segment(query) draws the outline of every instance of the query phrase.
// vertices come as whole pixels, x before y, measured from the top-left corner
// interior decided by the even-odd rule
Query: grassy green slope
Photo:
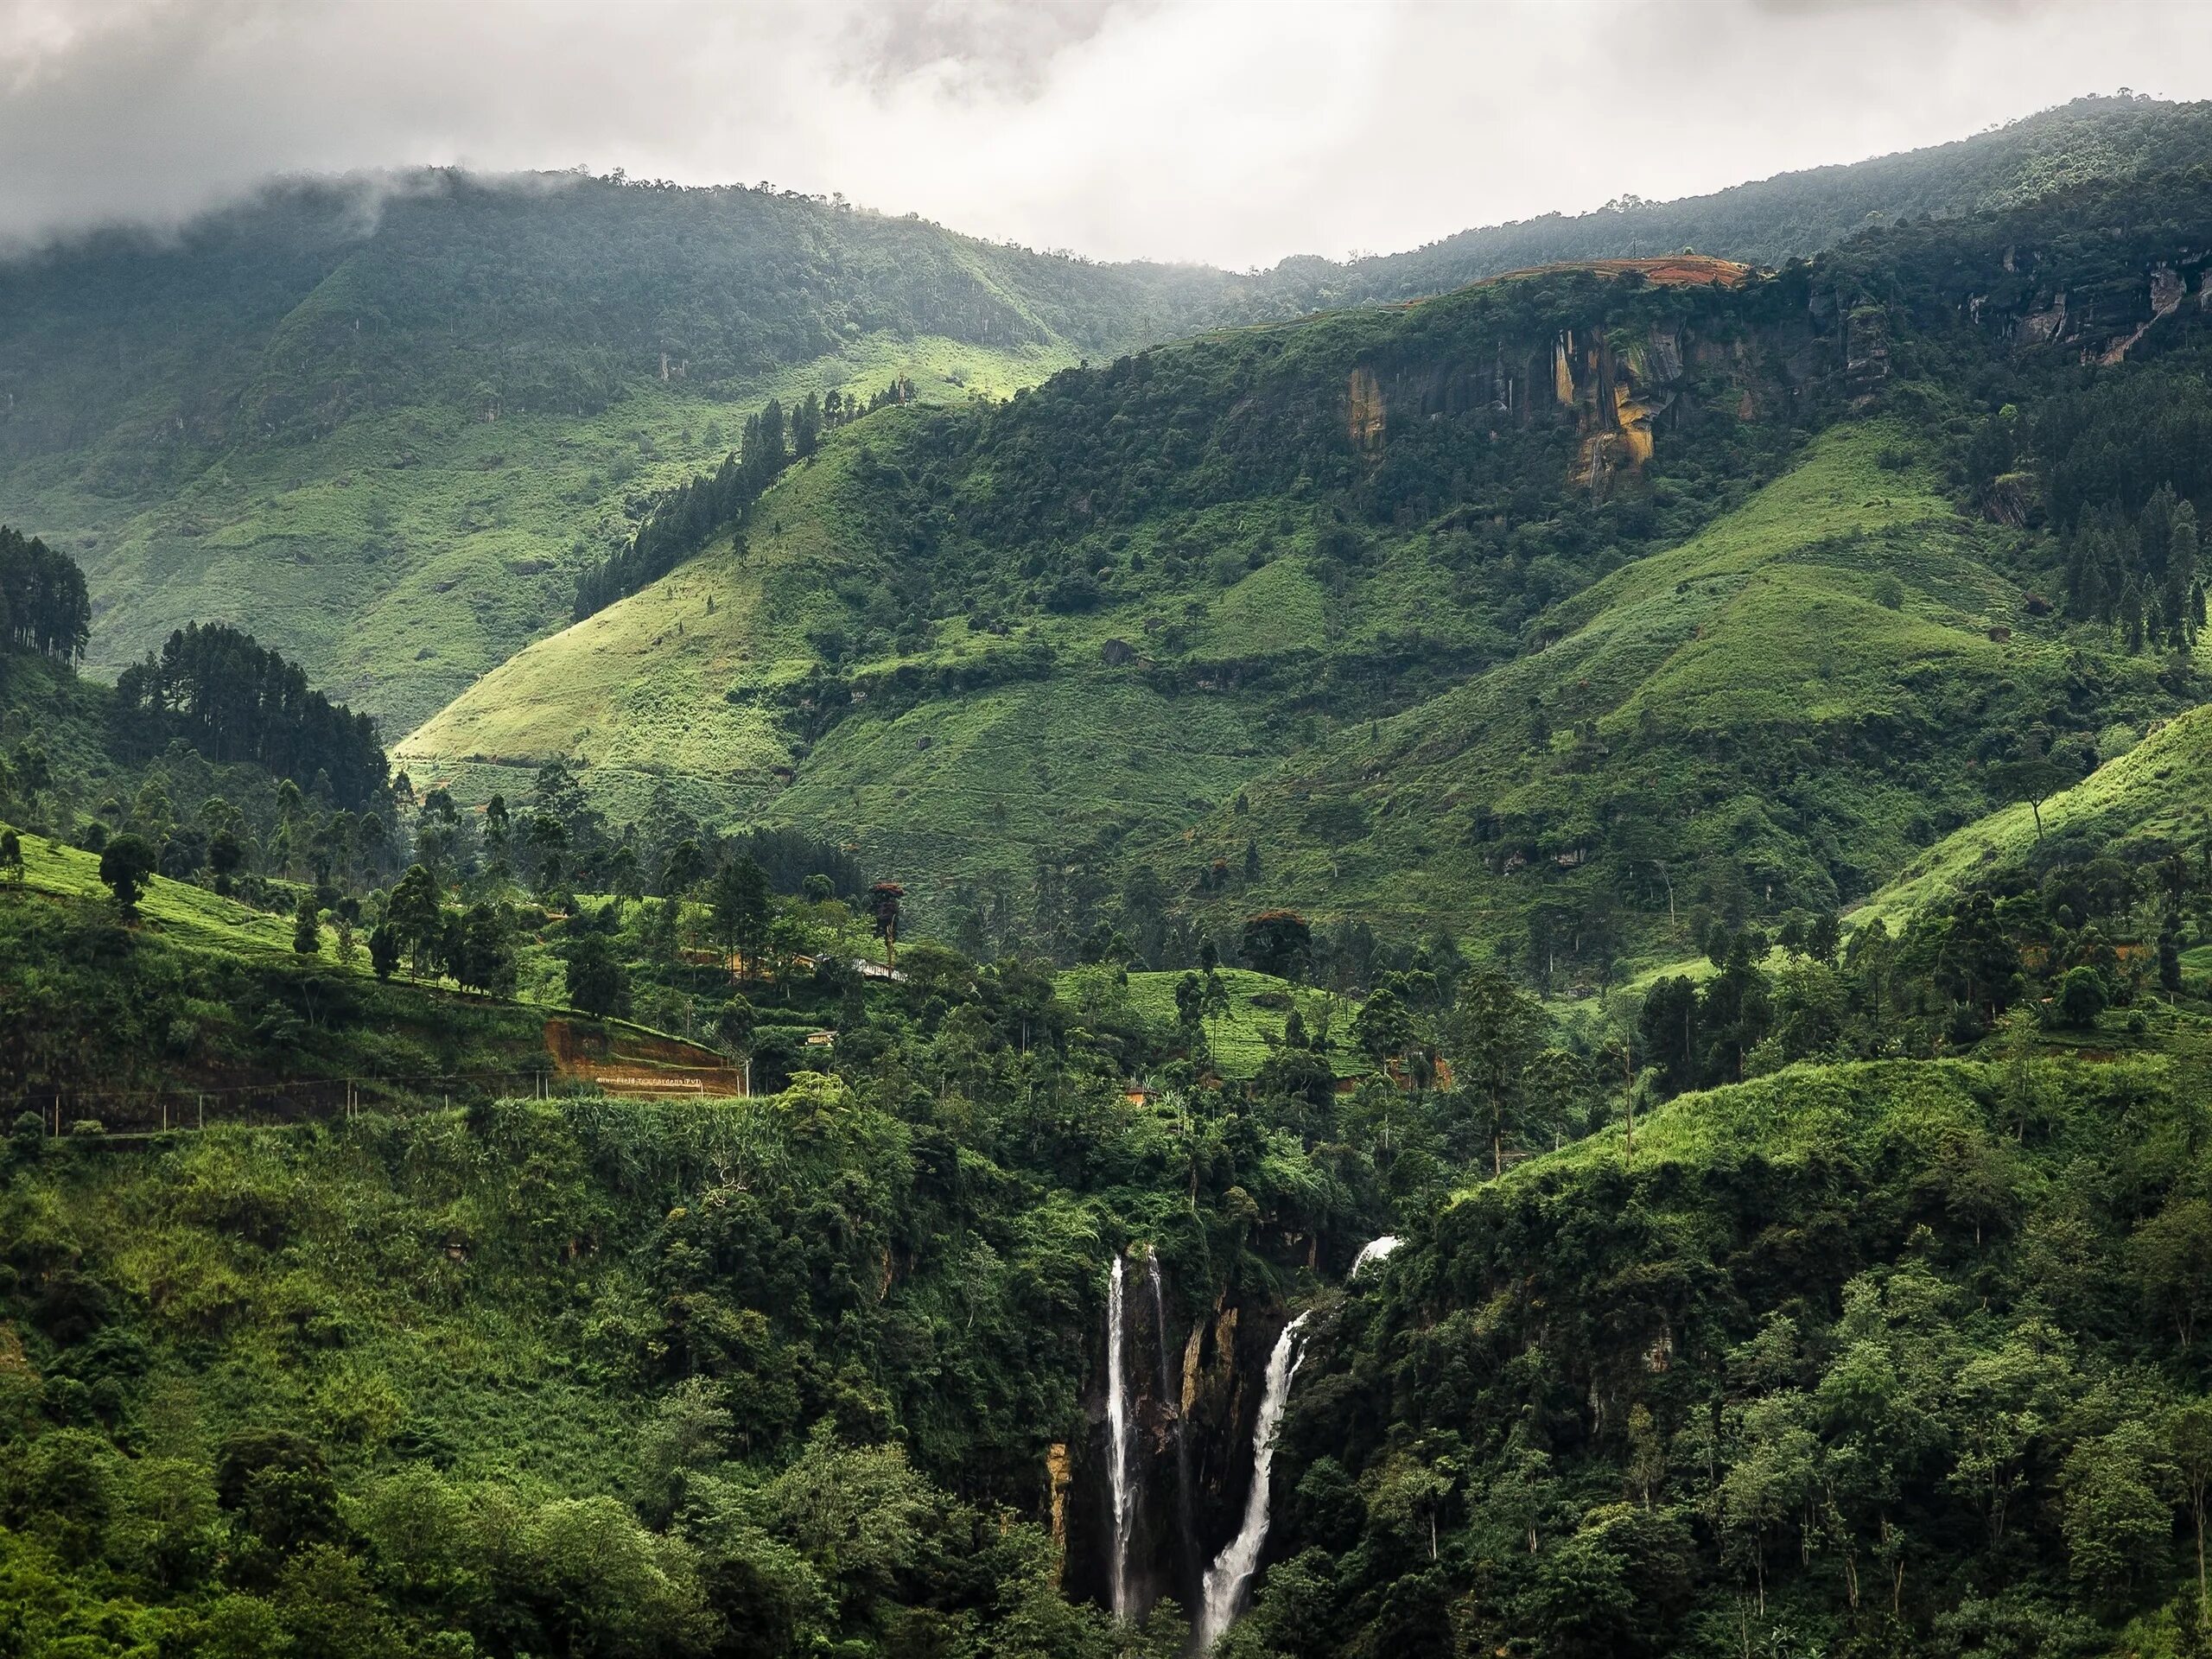
[[[743,410],[721,397],[652,383],[590,416],[524,412],[491,423],[469,411],[432,404],[361,415],[312,445],[247,446],[230,453],[149,505],[94,494],[75,481],[0,480],[0,518],[41,526],[85,565],[96,597],[92,671],[112,674],[188,619],[232,620],[309,667],[333,695],[378,715],[389,732],[404,731],[530,640],[566,622],[577,569],[622,539],[652,495],[713,466],[732,442]],[[1002,395],[1073,360],[1060,347],[1002,353],[940,338],[904,341],[878,337],[743,386],[742,404],[841,385],[873,391],[904,374],[925,397],[961,400],[976,392]]]
[[[294,963],[301,955],[294,951],[292,923],[190,883],[155,875],[139,905],[142,918],[156,933],[179,944],[218,950],[250,959]],[[33,895],[106,903],[111,894],[99,879],[99,856],[31,834],[21,838],[25,857],[25,881],[10,902],[34,903]],[[366,973],[366,955],[361,951],[352,964],[339,963],[330,939],[325,938],[322,962],[334,968]]]
[[[1224,1078],[1239,1082],[1253,1078],[1279,1046],[1288,1009],[1294,1005],[1311,1033],[1328,1033],[1332,1040],[1326,1062],[1339,1077],[1359,1077],[1374,1070],[1370,1058],[1347,1042],[1349,1023],[1357,1008],[1348,999],[1251,969],[1225,969],[1217,975],[1228,998],[1228,1009],[1205,1020],[1207,1046],[1215,1071]],[[1059,997],[1082,1020],[1136,1019],[1163,1034],[1174,1031],[1179,1019],[1174,991],[1185,975],[1179,971],[1134,971],[1121,983],[1110,967],[1068,969],[1055,977]]]
[[[1199,851],[1229,856],[1255,836],[1266,862],[1265,899],[1421,923],[1445,891],[1477,930],[1502,934],[1537,903],[1580,910],[1609,899],[1663,902],[1666,878],[1637,851],[1669,862],[1681,910],[1710,897],[1697,885],[1700,860],[1731,862],[1803,904],[1832,903],[1836,884],[1871,888],[1942,825],[1979,814],[1982,798],[1968,768],[1975,741],[2062,694],[2077,645],[2024,615],[2021,592],[1986,563],[1992,531],[1958,518],[1923,469],[1893,467],[1901,434],[1878,423],[1840,427],[1818,440],[1798,467],[1697,537],[1625,568],[1542,619],[1549,645],[1249,789],[1249,814],[1220,814],[1199,833]],[[1312,832],[1325,801],[1348,802],[1366,832],[1331,845]],[[2152,697],[2149,669],[2138,666],[2115,692]],[[1547,744],[1532,745],[1531,698],[1551,728]],[[1857,734],[1883,734],[1885,756],[1859,751]]]
[[[1911,861],[1898,875],[1851,913],[1854,925],[1880,918],[1893,931],[1913,915],[1994,875],[2016,870],[2031,860],[2038,848],[2037,810],[2044,842],[2110,847],[2159,843],[2186,848],[2200,842],[2212,813],[2212,708],[2185,710],[2072,788],[2054,794],[2033,810],[2024,803],[2007,806],[1955,831]]]
[[[1478,409],[1547,366],[1559,321],[1610,316],[1620,339],[1683,327],[1748,342],[1791,302],[1763,294],[1744,306],[1718,289],[1642,288],[1580,275],[1474,289],[1420,307],[1216,336],[1108,370],[1066,376],[1002,411],[887,410],[843,429],[755,508],[742,547],[725,540],[665,581],[521,653],[396,747],[414,775],[513,793],[546,757],[581,758],[618,818],[649,779],[670,777],[716,811],[800,823],[861,842],[872,865],[942,882],[1030,874],[1037,855],[1194,822],[1288,753],[1376,709],[1402,706],[1512,653],[1530,583],[1575,587],[1606,543],[1636,545],[1699,519],[1791,441],[1786,427],[1738,416],[1744,385],[1762,380],[1727,353],[1680,384],[1714,411],[1659,439],[1659,467],[1682,469],[1664,505],[1596,501],[1569,482],[1586,403],[1516,409],[1506,446]],[[1363,374],[1407,407],[1390,443],[1363,454],[1346,441],[1344,399]],[[1493,491],[1522,521],[1485,549],[1446,504]],[[1379,493],[1402,523],[1371,531],[1337,504]],[[1421,419],[1440,383],[1458,419]]]
[[[764,502],[743,554],[727,538],[660,583],[518,654],[400,743],[394,761],[475,794],[525,790],[535,766],[556,754],[588,761],[594,791],[618,817],[635,809],[652,784],[664,778],[711,811],[836,826],[918,868],[980,873],[1007,849],[1077,839],[1107,823],[1185,814],[1264,762],[1245,709],[1190,708],[1103,664],[1099,648],[1121,630],[1141,638],[1143,607],[1115,607],[1084,618],[1041,618],[1005,639],[949,621],[927,650],[862,665],[989,675],[992,664],[1042,647],[1055,665],[1052,677],[933,699],[878,717],[861,707],[810,751],[779,716],[777,702],[821,661],[808,633],[849,620],[837,585],[875,577],[894,560],[844,505],[865,429],[855,429],[780,482]],[[1208,635],[1233,631],[1257,601],[1237,584],[1207,614]],[[1295,591],[1301,583],[1294,561],[1249,577],[1249,584]],[[1309,643],[1277,626],[1286,649]]]

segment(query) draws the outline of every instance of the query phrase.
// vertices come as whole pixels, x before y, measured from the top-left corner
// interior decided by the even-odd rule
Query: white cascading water
[[[1382,1235],[1363,1245],[1353,1260],[1347,1275],[1348,1280],[1357,1278],[1363,1268],[1371,1262],[1385,1260],[1402,1243],[1396,1235]]]
[[[1255,1432],[1253,1474],[1241,1528],[1205,1574],[1196,1649],[1202,1655],[1209,1651],[1235,1621],[1259,1560],[1269,1526],[1269,1491],[1275,1436],[1301,1355],[1297,1338],[1308,1315],[1302,1313],[1285,1327],[1271,1351],[1265,1375],[1263,1392]]]
[[[1128,1578],[1130,1529],[1133,1515],[1132,1423],[1124,1360],[1125,1331],[1124,1262],[1117,1254],[1112,1263],[1108,1304],[1107,1348],[1108,1372],[1108,1453],[1113,1519],[1110,1590],[1113,1615],[1117,1621],[1126,1621],[1129,1614]]]

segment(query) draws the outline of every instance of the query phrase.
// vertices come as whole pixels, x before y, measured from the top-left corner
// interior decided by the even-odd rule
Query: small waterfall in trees
[[[1363,1246],[1355,1257],[1347,1274],[1348,1281],[1357,1277],[1363,1268],[1371,1262],[1383,1261],[1399,1246],[1401,1240],[1397,1236],[1386,1234],[1379,1236]]]
[[[1209,1651],[1236,1620],[1263,1548],[1269,1525],[1269,1491],[1275,1436],[1300,1357],[1299,1336],[1308,1315],[1302,1313],[1285,1327],[1273,1348],[1266,1369],[1263,1392],[1255,1430],[1253,1473],[1241,1528],[1205,1574],[1196,1647],[1200,1654]]]
[[[1163,1278],[1157,1253],[1147,1253],[1147,1272],[1154,1307],[1162,1409],[1173,1409],[1178,1482],[1178,1519],[1185,1586],[1195,1587],[1198,1580],[1190,1458],[1179,1389],[1174,1376],[1164,1302]]]
[[[1125,1272],[1123,1258],[1117,1254],[1112,1264],[1108,1301],[1107,1346],[1108,1377],[1108,1455],[1112,1506],[1111,1605],[1116,1621],[1124,1621],[1129,1616],[1128,1573],[1134,1504],[1134,1431],[1125,1364]]]

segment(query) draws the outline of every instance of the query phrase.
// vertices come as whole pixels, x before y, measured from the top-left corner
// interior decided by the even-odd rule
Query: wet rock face
[[[1279,1309],[1244,1306],[1224,1294],[1193,1312],[1183,1306],[1171,1282],[1164,1300],[1165,1331],[1149,1294],[1140,1287],[1128,1298],[1126,1368],[1135,1427],[1136,1489],[1128,1567],[1132,1605],[1140,1612],[1170,1596],[1188,1613],[1197,1606],[1204,1567],[1236,1531],[1251,1475],[1251,1442],[1268,1351],[1285,1319]],[[1065,1474],[1048,1470],[1056,1536],[1063,1542],[1062,1587],[1070,1597],[1109,1605],[1113,1541],[1103,1329],[1095,1332],[1084,1404],[1087,1434],[1069,1450]]]

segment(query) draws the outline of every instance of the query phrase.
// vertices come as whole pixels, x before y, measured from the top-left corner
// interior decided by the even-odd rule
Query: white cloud
[[[695,182],[771,180],[997,236],[1110,257],[1189,257],[1240,266],[1301,251],[1398,249],[1477,223],[1594,205],[1623,192],[1673,197],[1782,170],[1942,141],[2094,89],[2212,96],[2212,15],[2164,3],[2104,0],[2093,13],[2052,0],[1472,0],[1453,4],[1351,0],[0,0],[0,234],[35,237],[119,219],[171,222],[276,174],[457,162],[493,169],[589,166]]]

